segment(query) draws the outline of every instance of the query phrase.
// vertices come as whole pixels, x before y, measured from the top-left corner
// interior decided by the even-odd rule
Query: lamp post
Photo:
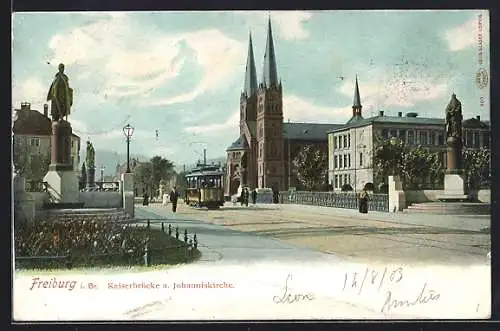
[[[129,149],[130,144],[130,140],[133,134],[134,130],[134,128],[128,124],[122,129],[126,138],[127,146],[127,173],[130,173],[130,147]]]

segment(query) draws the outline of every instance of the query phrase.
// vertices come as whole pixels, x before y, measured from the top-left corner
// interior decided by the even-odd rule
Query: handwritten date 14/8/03
[[[292,293],[290,292],[289,283],[292,279],[292,275],[290,274],[289,274],[286,279],[284,288],[282,294],[273,297],[273,302],[277,304],[283,304],[287,303],[289,304],[302,301],[310,301],[315,300],[315,298],[314,294],[310,293],[303,294],[301,293]]]
[[[403,278],[403,268],[401,267],[397,268],[393,270],[389,270],[386,266],[382,272],[376,270],[368,268],[362,273],[353,272],[352,274],[346,273],[344,279],[343,290],[347,290],[349,288],[357,290],[360,295],[365,285],[373,286],[377,286],[377,292],[383,286],[384,282],[399,283]]]

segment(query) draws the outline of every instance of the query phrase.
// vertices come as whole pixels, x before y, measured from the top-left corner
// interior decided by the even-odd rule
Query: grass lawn
[[[31,260],[16,261],[16,268],[20,271],[40,271],[44,270],[48,271],[65,269],[72,273],[80,271],[84,272],[94,269],[98,270],[104,268],[109,269],[110,272],[125,271],[137,271],[142,272],[153,269],[164,269],[170,266],[192,262],[202,256],[198,249],[190,248],[182,241],[159,230],[151,228],[149,231],[149,245],[150,267],[145,266],[144,247],[137,247],[136,251],[122,252],[118,252],[111,254],[92,254],[87,250],[73,250],[71,258],[71,269],[65,259],[53,260],[39,260],[35,261]],[[148,232],[147,227],[140,227],[129,230],[129,235],[140,240],[147,238]]]

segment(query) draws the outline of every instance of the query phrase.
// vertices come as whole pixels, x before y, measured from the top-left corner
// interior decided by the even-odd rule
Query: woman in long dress
[[[359,197],[359,212],[362,213],[367,213],[368,211],[368,195],[365,189],[364,189],[360,192]]]

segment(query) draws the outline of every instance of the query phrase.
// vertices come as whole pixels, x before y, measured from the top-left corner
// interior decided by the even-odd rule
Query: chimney
[[[30,110],[30,103],[26,102],[22,102],[21,105],[21,110]]]
[[[48,117],[48,105],[46,104],[44,104],[43,108],[44,106],[44,116],[47,117]]]
[[[384,111],[379,111],[379,116],[384,116]]]
[[[477,115],[476,118],[479,122],[480,120],[480,115]]]
[[[398,117],[402,117],[402,112],[398,112]]]

